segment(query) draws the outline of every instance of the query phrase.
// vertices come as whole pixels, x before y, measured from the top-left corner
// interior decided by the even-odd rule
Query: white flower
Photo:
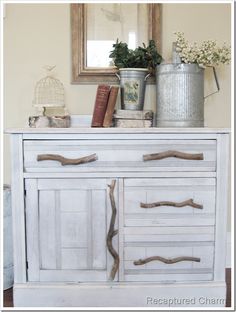
[[[224,43],[222,47],[217,46],[216,40],[211,40],[203,41],[199,47],[195,41],[191,46],[188,42],[184,37],[184,32],[175,32],[176,38],[176,52],[178,52],[183,63],[196,63],[202,66],[212,66],[222,64],[229,64],[231,59],[231,48]]]

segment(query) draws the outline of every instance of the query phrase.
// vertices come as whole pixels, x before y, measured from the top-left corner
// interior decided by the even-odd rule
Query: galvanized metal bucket
[[[143,110],[145,95],[146,81],[150,74],[148,73],[148,69],[140,68],[125,68],[119,70],[119,74],[116,74],[120,81],[121,99],[121,109],[132,110]]]
[[[157,102],[156,127],[204,127],[204,99],[209,96],[219,91],[219,85],[214,66],[213,69],[214,76],[216,83],[217,91],[205,96],[204,95],[204,68],[199,67],[197,64],[191,64],[176,63],[172,64],[161,64],[156,67]]]

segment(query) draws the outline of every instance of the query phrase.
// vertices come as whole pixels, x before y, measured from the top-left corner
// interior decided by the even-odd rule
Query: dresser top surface
[[[10,134],[69,134],[90,134],[88,133],[95,134],[95,133],[102,134],[133,134],[137,133],[148,134],[178,134],[183,133],[183,134],[187,133],[191,134],[218,133],[230,133],[232,129],[226,128],[209,128],[205,127],[199,128],[158,128],[154,127],[150,128],[103,128],[79,127],[75,128],[10,128],[5,130],[5,133]]]

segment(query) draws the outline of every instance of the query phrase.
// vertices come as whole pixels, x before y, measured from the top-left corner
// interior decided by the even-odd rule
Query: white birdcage
[[[44,68],[46,68],[48,72],[47,76],[41,79],[37,82],[35,87],[33,105],[36,107],[41,108],[43,109],[43,113],[45,113],[45,108],[48,107],[64,107],[65,105],[64,94],[64,87],[60,80],[56,79],[53,75],[51,71],[56,67],[54,66],[52,67],[48,66]]]
[[[54,66],[45,66],[44,68],[47,70],[48,74],[43,78],[39,80],[36,84],[34,92],[33,106],[37,107],[40,111],[40,116],[29,116],[29,126],[34,128],[43,127],[47,127],[66,128],[70,126],[70,116],[67,111],[65,107],[64,92],[64,87],[60,80],[56,79],[53,75],[51,71],[56,67]],[[59,116],[51,115],[52,113],[46,116],[46,108],[59,108],[64,108],[64,114]]]

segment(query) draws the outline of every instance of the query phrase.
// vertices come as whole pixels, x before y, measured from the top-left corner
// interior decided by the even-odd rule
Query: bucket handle
[[[148,80],[146,79],[152,74],[149,73],[145,76],[144,81]],[[120,75],[117,73],[114,74],[118,77],[119,81],[121,80]]]
[[[118,77],[119,82],[121,80],[120,75],[117,73],[114,74]]]
[[[216,72],[216,70],[214,66],[212,66],[213,72],[214,77],[215,79],[217,90],[218,91],[215,91],[205,96],[204,95],[204,99],[205,99],[210,96],[220,91],[220,88],[218,78]]]
[[[148,80],[146,79],[152,74],[150,73],[149,73],[145,76],[144,81]]]

